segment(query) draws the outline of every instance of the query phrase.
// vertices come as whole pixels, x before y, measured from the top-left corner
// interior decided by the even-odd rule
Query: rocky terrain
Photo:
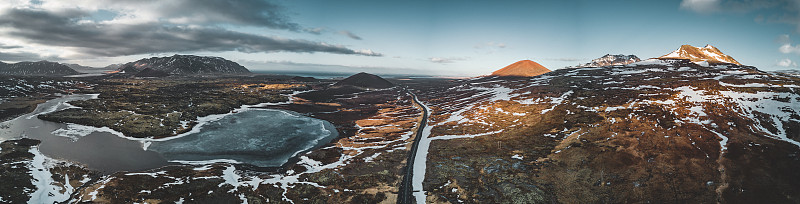
[[[227,113],[243,105],[252,105],[271,102],[286,102],[288,98],[279,94],[305,89],[306,85],[300,84],[269,83],[265,78],[219,78],[200,80],[193,78],[146,79],[106,79],[97,81],[93,91],[100,94],[98,99],[69,102],[78,107],[37,116],[41,119],[56,122],[77,124],[98,127],[108,127],[123,134],[127,137],[155,139],[174,136],[191,130],[196,123],[197,117],[215,114]]]
[[[800,150],[800,79],[764,72],[752,67],[723,63],[694,63],[689,60],[658,60],[652,59],[624,66],[561,69],[537,77],[513,78],[486,77],[460,81],[447,87],[419,84],[417,93],[432,108],[430,142],[424,186],[428,202],[515,203],[559,202],[564,203],[674,202],[679,203],[798,203],[800,174],[793,170],[800,166],[797,156]]]
[[[71,186],[65,187],[62,177],[53,176],[52,181],[35,177],[22,177],[9,188],[18,190],[1,190],[6,192],[47,190],[48,194],[29,197],[1,197],[5,200],[28,201],[66,201],[70,203],[89,201],[105,203],[168,202],[234,203],[239,202],[264,203],[314,203],[318,202],[335,203],[395,203],[398,184],[402,178],[404,163],[413,133],[420,117],[420,110],[413,106],[410,96],[400,88],[366,90],[359,88],[340,88],[326,89],[326,81],[307,84],[300,88],[313,87],[311,91],[300,94],[269,90],[293,90],[297,87],[279,83],[242,84],[247,80],[238,79],[233,82],[224,78],[200,82],[155,80],[111,79],[98,81],[95,91],[101,93],[98,99],[80,102],[71,102],[82,110],[95,110],[98,106],[121,111],[137,107],[136,115],[156,117],[159,108],[148,108],[134,102],[146,99],[152,103],[170,106],[174,105],[162,102],[156,95],[168,95],[159,91],[176,90],[170,87],[194,86],[199,88],[185,90],[207,93],[233,88],[239,94],[264,91],[291,97],[291,103],[274,103],[267,108],[287,109],[312,117],[328,120],[336,126],[340,136],[326,146],[298,156],[285,166],[278,168],[260,168],[245,164],[230,164],[224,163],[169,166],[144,172],[120,172],[107,175],[98,175],[85,170],[81,166],[66,163],[58,165],[48,163],[43,167],[24,165],[14,169],[21,175],[45,171],[54,172],[58,168],[67,168],[86,172],[69,176]],[[56,161],[43,156],[26,156],[15,153],[11,156],[17,164],[38,164],[40,160]],[[31,140],[31,144],[16,148],[20,152],[41,155],[35,145],[36,141]],[[107,97],[118,99],[119,105],[102,96],[123,89],[128,91],[128,96],[112,95]],[[229,98],[233,96],[219,94],[209,94],[206,98]],[[140,89],[153,89],[148,91],[161,94],[149,95]],[[34,186],[27,185],[25,181],[33,181]],[[4,146],[0,150],[13,150]],[[381,85],[368,83],[364,86]],[[170,95],[181,95],[170,91]],[[15,141],[5,141],[10,145]],[[88,117],[81,120],[92,120]],[[194,101],[199,99],[183,99]]]
[[[130,138],[167,138],[191,129],[198,116],[227,113],[245,104],[260,104],[262,108],[283,109],[332,122],[340,136],[320,148],[299,154],[282,167],[266,168],[226,162],[173,165],[145,171],[102,174],[88,169],[79,164],[52,159],[39,152],[36,140],[24,139],[3,141],[0,146],[4,182],[0,184],[0,202],[67,203],[94,202],[109,203],[395,203],[404,172],[422,167],[421,199],[434,203],[751,203],[800,203],[800,159],[800,78],[790,72],[765,72],[753,67],[710,60],[674,59],[647,59],[626,65],[561,69],[530,77],[509,75],[489,76],[461,80],[428,78],[389,80],[363,73],[338,82],[310,78],[238,77],[92,78],[79,82],[55,81],[14,78],[7,82],[8,95],[39,92],[62,93],[66,90],[85,93],[100,93],[97,99],[70,102],[75,108],[38,116],[46,120],[112,128]],[[406,89],[415,94],[432,111],[419,141],[421,160],[409,167],[405,164],[421,118],[421,107],[416,107]],[[507,69],[515,73],[543,70],[531,61],[523,61]]]
[[[127,63],[119,67],[118,69],[121,73],[130,74],[136,74],[143,70],[148,69],[173,75],[213,74],[239,74],[250,73],[249,70],[235,62],[219,57],[212,57],[188,55],[175,55],[168,57],[155,57],[143,59]]]
[[[49,203],[58,202],[66,200],[78,189],[89,183],[94,181],[99,175],[95,172],[86,169],[78,165],[63,161],[53,160],[41,154],[38,149],[39,140],[24,139],[12,140],[0,142],[0,173],[0,178],[4,182],[0,182],[0,202],[7,203]]]
[[[27,76],[59,76],[79,74],[80,73],[65,65],[55,62],[41,61],[36,62],[20,62],[11,64],[0,62],[0,75]]]
[[[0,121],[5,121],[26,113],[33,111],[36,107],[36,105],[50,99],[63,95],[93,89],[93,85],[86,82],[68,79],[53,77],[17,76],[0,76]]]
[[[582,64],[575,67],[599,67],[619,65],[624,65],[633,63],[641,61],[636,55],[624,55],[620,54],[616,55],[607,54],[602,57],[595,59],[588,63]]]
[[[782,75],[790,77],[800,77],[800,70],[780,70],[776,71],[771,72],[778,75]]]

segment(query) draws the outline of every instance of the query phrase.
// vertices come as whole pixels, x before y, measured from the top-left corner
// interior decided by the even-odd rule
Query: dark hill
[[[148,68],[158,71],[173,75],[213,74],[235,74],[250,73],[249,70],[237,63],[220,57],[214,57],[187,55],[174,55],[169,57],[155,57],[143,59],[127,63],[121,66],[118,70],[123,71],[128,74],[134,74],[139,72]]]
[[[395,85],[379,76],[362,72],[351,76],[336,83],[327,89],[319,90],[303,93],[296,95],[298,97],[309,100],[319,102],[330,102],[337,98],[337,96],[361,92],[365,89],[382,89],[394,87]]]
[[[0,75],[32,76],[61,76],[68,75],[81,74],[80,73],[65,65],[56,62],[42,61],[36,62],[20,62],[11,64],[0,62]]]
[[[333,87],[338,87],[351,86],[370,89],[371,88],[377,89],[390,88],[395,86],[394,84],[386,80],[379,76],[362,72],[357,74],[356,74],[342,80],[333,85]]]

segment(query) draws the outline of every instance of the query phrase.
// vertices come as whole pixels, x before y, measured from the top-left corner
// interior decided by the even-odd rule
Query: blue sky
[[[486,74],[522,59],[534,60],[553,70],[582,63],[606,54],[634,54],[642,58],[658,57],[686,44],[697,46],[714,45],[743,64],[752,65],[764,70],[797,69],[796,61],[800,60],[800,47],[794,41],[800,42],[797,0],[748,1],[740,0],[628,1],[361,1],[349,0],[335,1],[313,0],[275,1],[249,0],[232,3],[220,0],[192,1],[127,1],[77,0],[73,2],[12,0],[11,4],[0,7],[0,20],[0,30],[0,61],[43,59],[97,66],[132,61],[143,57],[188,54],[221,56],[238,62],[253,70],[284,70],[428,74],[458,76],[472,76]],[[21,19],[40,18],[42,25],[28,26],[22,19]]]

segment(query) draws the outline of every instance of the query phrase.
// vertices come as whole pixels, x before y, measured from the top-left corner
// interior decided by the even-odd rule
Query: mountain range
[[[42,61],[36,62],[20,62],[11,64],[0,62],[0,75],[18,75],[41,76],[59,76],[79,74],[80,73],[65,65],[56,62]]]

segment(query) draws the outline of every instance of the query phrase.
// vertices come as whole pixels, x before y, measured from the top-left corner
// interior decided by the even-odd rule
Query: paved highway
[[[423,135],[423,130],[427,124],[427,120],[429,109],[421,104],[416,95],[407,90],[405,91],[412,96],[415,104],[423,109],[423,117],[417,129],[416,135],[412,144],[412,147],[408,156],[405,170],[405,174],[399,189],[397,203],[400,204],[409,204],[414,203],[415,200],[413,196],[413,184],[412,186],[414,164],[415,158],[417,154],[419,143]]]

